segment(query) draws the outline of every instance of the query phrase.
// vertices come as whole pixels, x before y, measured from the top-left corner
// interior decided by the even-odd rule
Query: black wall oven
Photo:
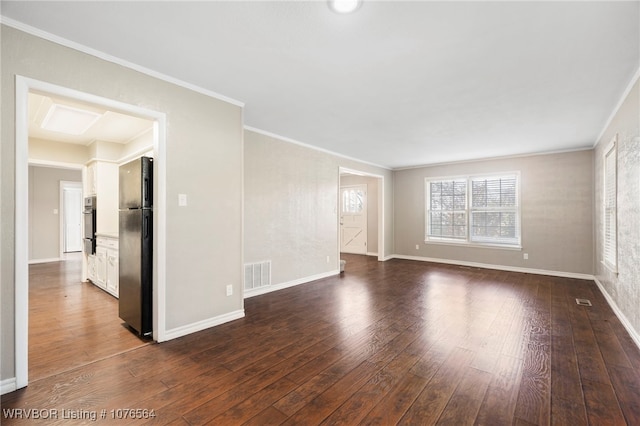
[[[96,230],[96,198],[94,195],[89,197],[85,197],[84,202],[84,209],[83,213],[84,219],[84,252],[88,255],[95,254],[96,246],[96,238],[95,234]]]

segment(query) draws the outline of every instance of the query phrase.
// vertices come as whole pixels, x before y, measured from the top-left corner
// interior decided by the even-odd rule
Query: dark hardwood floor
[[[2,408],[21,408],[95,411],[100,421],[117,424],[314,425],[318,424],[495,425],[625,425],[640,425],[640,352],[592,282],[579,280],[398,260],[381,263],[371,257],[343,255],[347,262],[345,274],[245,300],[246,318],[161,344],[149,345],[32,382],[27,388],[2,397]],[[150,420],[113,419],[126,408],[154,410]],[[577,306],[574,298],[590,298],[593,307]],[[67,419],[47,419],[47,424],[74,423]],[[27,421],[8,420],[3,410],[3,424],[23,424]]]
[[[34,264],[29,266],[29,378],[31,382],[87,364],[147,344],[125,328],[118,316],[118,300],[90,283],[81,282],[82,253],[72,253],[67,255],[67,261]]]

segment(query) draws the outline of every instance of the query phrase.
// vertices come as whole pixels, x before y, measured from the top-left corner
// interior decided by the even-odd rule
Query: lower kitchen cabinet
[[[95,255],[89,255],[87,258],[87,276],[90,281],[95,283],[96,279]]]
[[[117,238],[102,236],[97,236],[96,244],[95,265],[95,279],[91,279],[90,272],[88,275],[92,282],[97,286],[103,289],[118,298],[119,294],[119,264],[118,240]],[[88,265],[89,271],[90,266]]]

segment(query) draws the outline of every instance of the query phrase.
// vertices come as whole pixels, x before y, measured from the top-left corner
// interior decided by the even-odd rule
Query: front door
[[[367,254],[367,185],[354,185],[352,186],[341,186],[341,211],[340,222],[341,252],[359,254]]]

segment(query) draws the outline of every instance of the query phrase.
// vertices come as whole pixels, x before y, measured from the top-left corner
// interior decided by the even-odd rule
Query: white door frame
[[[64,253],[66,229],[65,225],[66,205],[64,201],[64,190],[67,188],[78,188],[81,193],[81,200],[82,198],[82,194],[83,186],[82,182],[68,181],[60,181],[60,199],[59,203],[60,207],[59,213],[60,219],[60,235],[59,233],[60,241],[60,249],[59,258],[63,259],[65,255]],[[83,220],[80,221],[81,227],[81,235],[83,235],[82,231],[83,229]],[[81,248],[82,250],[82,243]]]
[[[28,91],[39,91],[88,103],[100,105],[112,110],[146,118],[154,121],[154,156],[161,160],[154,163],[156,168],[154,175],[154,222],[153,281],[153,339],[160,342],[166,340],[166,169],[166,114],[49,83],[17,75],[16,80],[16,98],[15,181],[15,309],[14,313],[15,339],[15,362],[16,388],[26,387],[28,382],[28,201]]]
[[[337,190],[338,198],[338,205],[337,210],[340,209],[341,185],[341,174],[350,174],[375,178],[378,179],[378,204],[376,207],[378,210],[378,222],[377,226],[378,230],[378,261],[385,261],[384,229],[385,217],[384,181],[384,176],[363,171],[344,167],[339,167],[338,174],[338,186]],[[340,211],[339,210],[336,218],[338,240],[337,249],[337,258],[340,258],[341,241],[340,230]],[[368,208],[373,208],[369,203]]]

